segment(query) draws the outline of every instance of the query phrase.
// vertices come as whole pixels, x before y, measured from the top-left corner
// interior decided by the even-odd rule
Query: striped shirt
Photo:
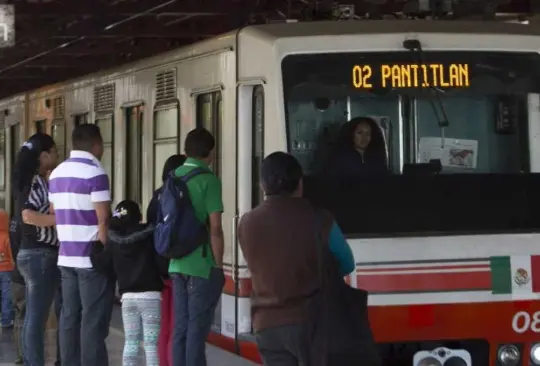
[[[77,268],[92,268],[90,257],[93,242],[98,240],[98,219],[93,203],[111,201],[108,176],[98,160],[92,154],[82,151],[72,151],[69,158],[58,166],[50,175],[50,189],[49,198],[54,207],[56,218],[58,236],[60,243],[60,248],[58,266]]]
[[[39,175],[34,175],[28,197],[24,205],[23,209],[30,209],[43,214],[48,214],[50,205],[48,195],[49,191],[47,182],[45,178]],[[58,246],[57,234],[54,226],[48,227],[44,227],[34,226],[36,233],[35,239],[38,243],[51,246]]]

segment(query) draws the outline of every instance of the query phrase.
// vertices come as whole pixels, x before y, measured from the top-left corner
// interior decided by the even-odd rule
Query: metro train
[[[185,135],[196,126],[204,126],[217,137],[217,159],[212,167],[223,182],[226,282],[209,342],[259,362],[250,319],[250,275],[237,243],[236,228],[240,217],[265,199],[259,187],[259,167],[264,156],[275,151],[288,151],[299,159],[306,173],[306,191],[315,192],[318,184],[309,185],[321,171],[341,125],[355,116],[369,116],[376,120],[386,143],[386,163],[392,176],[372,184],[374,195],[358,193],[353,186],[318,193],[318,203],[330,207],[348,238],[358,264],[355,272],[347,278],[349,285],[369,290],[369,318],[386,365],[540,365],[540,245],[540,225],[534,218],[537,186],[533,185],[540,169],[540,29],[527,25],[481,22],[399,20],[381,21],[305,22],[251,26],[196,44],[110,70],[15,95],[0,102],[0,202],[8,211],[12,209],[10,178],[16,152],[25,139],[38,130],[53,135],[62,158],[70,154],[70,131],[81,122],[100,125],[106,147],[102,162],[110,177],[114,202],[129,198],[146,207],[155,188],[161,184],[161,169],[167,156],[182,151]],[[412,185],[409,172],[414,165],[428,169],[432,161],[440,162],[437,173],[416,177]],[[345,192],[351,195],[349,202],[334,196]]]

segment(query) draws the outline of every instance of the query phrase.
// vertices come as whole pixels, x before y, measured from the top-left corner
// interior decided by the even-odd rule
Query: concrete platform
[[[122,366],[122,353],[124,338],[120,311],[119,307],[115,307],[111,324],[110,334],[107,340],[111,366]],[[228,352],[222,350],[211,345],[207,345],[208,366],[251,366],[256,364],[248,361]],[[13,334],[12,330],[0,330],[0,366],[12,366],[15,359],[15,353],[13,343]],[[50,327],[47,332],[46,343],[46,348],[47,366],[53,366],[55,361],[56,354],[55,339],[55,331]],[[144,353],[141,347],[140,354],[140,365],[144,366]],[[49,323],[51,325],[55,322]]]

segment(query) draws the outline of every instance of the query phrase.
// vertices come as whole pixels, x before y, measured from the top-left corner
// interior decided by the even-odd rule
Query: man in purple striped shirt
[[[60,250],[58,262],[62,276],[62,289],[63,301],[60,322],[60,343],[62,364],[86,366],[108,366],[108,356],[105,341],[107,336],[114,295],[114,283],[107,275],[94,269],[90,257],[93,245],[100,240],[105,246],[107,234],[107,221],[110,216],[111,204],[109,180],[99,161],[103,153],[103,142],[99,127],[93,124],[83,124],[75,128],[72,135],[73,150],[67,160],[62,163],[51,173],[49,187],[50,201],[55,213]]]

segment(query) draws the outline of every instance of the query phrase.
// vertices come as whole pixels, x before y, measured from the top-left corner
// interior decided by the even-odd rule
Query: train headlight
[[[531,361],[536,365],[540,365],[540,343],[537,343],[532,346],[530,354]]]
[[[519,350],[516,346],[512,345],[504,345],[499,348],[498,353],[498,358],[500,363],[505,366],[516,366],[519,362],[520,358],[520,354]]]

